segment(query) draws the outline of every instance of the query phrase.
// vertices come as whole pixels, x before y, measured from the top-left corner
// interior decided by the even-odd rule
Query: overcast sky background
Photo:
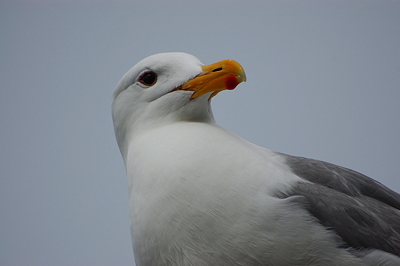
[[[129,224],[128,191],[124,167],[114,136],[111,114],[112,93],[118,81],[127,70],[142,58],[158,52],[179,51],[194,54],[207,64],[226,59],[234,59],[242,64],[249,80],[232,91],[220,93],[212,102],[215,117],[218,123],[253,143],[281,152],[324,160],[361,172],[400,192],[400,1],[182,1],[111,1],[77,0],[43,1],[1,0],[0,5],[0,175],[0,265],[133,265]]]

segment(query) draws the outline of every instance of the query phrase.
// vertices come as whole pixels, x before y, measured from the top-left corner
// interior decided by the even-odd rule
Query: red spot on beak
[[[239,83],[236,76],[232,75],[228,75],[230,76],[227,76],[225,80],[226,88],[226,89],[231,90],[235,89],[236,87]]]

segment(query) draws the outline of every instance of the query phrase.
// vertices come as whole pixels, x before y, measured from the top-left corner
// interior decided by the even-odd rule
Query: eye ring
[[[138,81],[144,85],[148,86],[152,86],[153,85],[157,82],[157,76],[155,72],[151,71],[147,71],[140,75]]]

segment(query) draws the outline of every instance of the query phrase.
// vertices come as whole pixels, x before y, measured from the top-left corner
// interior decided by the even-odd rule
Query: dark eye
[[[139,77],[138,81],[143,84],[147,86],[151,86],[155,84],[157,80],[157,75],[152,71],[148,71],[144,73]]]

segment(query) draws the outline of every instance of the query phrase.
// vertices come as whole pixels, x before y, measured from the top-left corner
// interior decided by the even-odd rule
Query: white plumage
[[[399,226],[390,223],[400,217],[400,199],[399,195],[376,182],[356,172],[321,162],[281,154],[259,147],[216,125],[210,107],[210,99],[223,89],[232,89],[246,78],[240,65],[233,61],[222,61],[205,67],[195,56],[182,53],[165,53],[151,56],[141,61],[125,74],[119,83],[114,95],[113,116],[116,136],[125,163],[129,184],[132,239],[136,265],[352,265],[375,265],[379,263],[390,265],[400,262],[398,245],[400,230]],[[336,229],[349,225],[345,218],[352,216],[345,210],[356,205],[350,202],[348,206],[321,208],[313,193],[332,194],[332,202],[348,196],[369,206],[370,199],[383,205],[387,220],[384,216],[385,229],[395,240],[387,247],[372,244],[356,235],[345,237],[351,229],[343,233]],[[386,196],[378,200],[364,192],[366,200],[334,186],[326,187],[320,175],[330,177],[335,170],[321,170],[325,164],[352,176],[349,182],[362,192],[363,180]],[[330,219],[326,212],[330,208],[341,211],[343,218]],[[332,181],[340,186],[341,178],[348,178],[339,174],[340,178],[332,177]],[[309,167],[318,171],[317,175],[307,175]],[[373,208],[365,210],[373,216],[377,214]],[[364,224],[359,228],[368,228]],[[322,199],[320,203],[328,203]]]

